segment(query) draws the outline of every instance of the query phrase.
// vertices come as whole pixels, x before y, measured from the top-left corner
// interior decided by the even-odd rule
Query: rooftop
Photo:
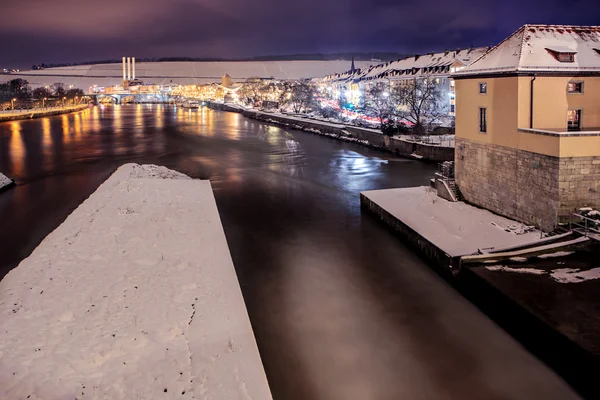
[[[549,25],[525,25],[471,64],[455,74],[455,77],[484,74],[531,72],[600,72],[600,27],[584,26]]]

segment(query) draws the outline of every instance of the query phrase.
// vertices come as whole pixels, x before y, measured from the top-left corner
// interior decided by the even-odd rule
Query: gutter
[[[533,130],[533,117],[534,97],[534,81],[536,80],[536,76],[534,75],[533,74],[530,83],[530,121],[529,128]]]

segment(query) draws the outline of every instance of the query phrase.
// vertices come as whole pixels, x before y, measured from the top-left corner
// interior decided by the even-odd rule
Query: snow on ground
[[[511,256],[510,261],[519,262],[525,262],[529,259],[526,257],[512,257]]]
[[[521,234],[503,229],[518,224],[514,221],[494,214],[486,210],[477,208],[461,202],[449,202],[437,196],[435,190],[428,187],[378,190],[361,192],[364,195],[451,256],[472,255],[480,249],[502,248],[532,242],[539,240],[540,235],[539,231],[526,232]]]
[[[582,270],[575,268],[561,268],[547,271],[547,270],[531,268],[516,268],[499,265],[495,265],[493,266],[486,266],[485,268],[490,271],[496,271],[540,275],[549,275],[554,280],[560,283],[578,283],[590,280],[600,279],[600,268],[596,268],[588,270]]]
[[[0,174],[0,190],[5,187],[12,184],[12,180],[7,177],[1,173]]]
[[[553,279],[561,283],[578,283],[590,280],[600,279],[600,268],[596,268],[589,270],[582,271],[578,269],[564,268],[560,269],[553,270],[550,274]]]
[[[539,255],[538,254],[537,258],[544,259],[551,258],[562,257],[570,255],[574,253],[573,251],[559,251],[557,252],[545,254]]]
[[[83,203],[22,262],[0,282],[0,399],[7,399],[221,399],[271,399],[269,389],[209,182],[189,179],[184,175],[159,167],[128,164],[120,168]]]
[[[547,274],[545,270],[536,269],[532,268],[515,268],[504,266],[487,266],[485,268],[491,271],[500,271],[517,273],[528,274],[542,275]]]

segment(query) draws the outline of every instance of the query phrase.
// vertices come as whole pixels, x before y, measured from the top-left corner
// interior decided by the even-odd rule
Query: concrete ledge
[[[121,167],[86,200],[19,265],[0,282],[0,399],[72,399],[77,398],[142,399],[272,399],[209,181],[190,180],[186,175],[160,167],[129,164]]]
[[[428,259],[441,269],[458,268],[460,257],[479,253],[480,249],[512,246],[532,241],[540,235],[539,231],[516,234],[520,231],[511,227],[517,228],[521,225],[516,222],[461,202],[450,202],[437,196],[434,189],[423,187],[367,191],[361,193],[361,205],[399,233],[406,240],[413,245]]]
[[[20,113],[15,114],[5,115],[0,114],[0,122],[31,119],[44,117],[63,114],[74,112],[89,108],[89,104],[84,104],[82,105],[55,110],[42,110],[24,111]]]

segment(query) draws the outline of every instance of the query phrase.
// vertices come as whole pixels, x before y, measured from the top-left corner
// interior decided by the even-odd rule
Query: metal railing
[[[572,232],[575,229],[581,232],[587,237],[591,233],[595,234],[600,235],[600,221],[577,213],[573,213],[570,217],[569,228]],[[573,221],[573,217],[577,217],[577,220]]]

